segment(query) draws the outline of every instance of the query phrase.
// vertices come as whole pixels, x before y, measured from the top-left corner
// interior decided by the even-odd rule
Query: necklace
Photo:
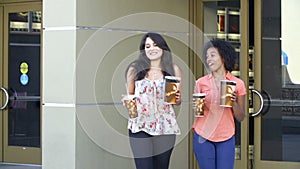
[[[159,78],[157,77],[160,77],[162,75],[161,70],[160,68],[152,67],[151,67],[147,74],[148,74],[148,78],[152,80],[155,80]]]

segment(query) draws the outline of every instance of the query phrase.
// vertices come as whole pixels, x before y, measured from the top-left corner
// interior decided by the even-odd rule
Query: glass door
[[[263,96],[264,107],[261,114],[254,117],[254,161],[252,166],[257,169],[269,168],[276,169],[300,169],[300,164],[300,98],[299,51],[297,41],[300,37],[300,34],[298,30],[299,22],[297,21],[300,15],[299,9],[300,1],[296,0],[263,0],[265,1],[255,0],[254,2],[255,24],[255,41],[255,83],[254,87],[260,89]]]
[[[40,70],[41,48],[41,3],[29,3],[27,4],[8,4],[3,7],[3,35],[3,53],[1,66],[2,72],[1,90],[3,122],[3,141],[2,145],[3,162],[34,164],[41,164],[41,131],[40,92]]]
[[[4,89],[3,91],[1,87],[0,94],[0,108],[1,106],[0,113],[0,122],[4,121],[3,120],[3,112],[2,110],[5,103],[7,100],[7,96],[6,98],[5,93],[3,96]],[[2,5],[0,4],[0,37],[0,41],[3,42],[2,36],[3,34],[3,13],[4,15],[3,9],[4,9]],[[3,151],[3,139],[2,134],[3,128],[2,126],[4,125],[0,125],[0,159],[3,159],[2,153]],[[0,64],[2,68],[3,62],[3,58],[2,60],[3,52],[3,45],[0,45]],[[0,69],[0,87],[2,86],[3,82],[3,71],[1,67]]]
[[[253,72],[249,68],[253,51],[249,46],[249,29],[248,25],[249,11],[249,5],[247,0],[224,0],[220,1],[216,0],[202,0],[200,5],[201,13],[198,13],[198,17],[202,20],[201,23],[203,23],[202,30],[204,35],[204,39],[220,38],[230,42],[235,48],[237,54],[235,68],[232,74],[242,79],[245,83],[246,87],[249,87],[250,82],[249,79],[253,77]],[[249,119],[246,117],[242,123],[236,121],[236,132],[235,136],[236,138],[235,168],[239,169],[248,167],[249,158],[248,154],[249,136]],[[246,105],[248,108],[248,101]]]

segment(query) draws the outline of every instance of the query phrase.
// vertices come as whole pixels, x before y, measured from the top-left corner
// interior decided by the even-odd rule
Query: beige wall
[[[182,135],[177,138],[176,146],[171,159],[171,169],[178,169],[188,168],[188,133],[191,128],[188,115],[189,110],[188,95],[190,89],[188,61],[189,1],[175,0],[155,0],[151,1],[133,0],[67,0],[63,1],[52,0],[43,2],[44,21],[43,50],[43,130],[43,169],[80,169],[84,168],[91,169],[134,168],[134,165],[127,135],[126,122],[127,115],[120,101],[121,95],[126,92],[125,88],[124,71],[129,62],[136,58],[140,41],[142,34],[148,31],[155,31],[163,34],[172,50],[175,62],[181,67],[184,75],[183,96],[184,102],[181,107],[177,107],[178,113],[178,120],[182,130]]]

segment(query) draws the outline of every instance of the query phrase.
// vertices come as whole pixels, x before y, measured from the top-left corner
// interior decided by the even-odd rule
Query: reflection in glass
[[[8,86],[10,94],[10,98],[8,114],[8,145],[11,146],[36,147],[40,147],[40,72],[40,41],[41,19],[41,11],[29,11],[31,12],[10,13],[9,16],[10,29],[9,34],[9,41],[8,74]]]
[[[281,107],[282,115],[281,119],[282,121],[282,144],[283,152],[282,161],[293,161],[300,162],[300,101],[300,87],[299,64],[299,49],[295,43],[295,39],[300,39],[300,34],[298,30],[300,23],[295,21],[300,17],[300,12],[296,7],[300,6],[300,1],[296,0],[291,0],[287,1],[281,1],[281,21],[282,49],[281,53],[282,77],[282,99],[286,103]],[[294,24],[289,24],[292,22]]]
[[[299,75],[299,56],[297,44],[295,44],[295,39],[300,39],[300,34],[296,25],[300,22],[295,22],[300,16],[299,10],[294,7],[299,7],[300,1],[296,0],[283,1],[277,0],[263,2],[263,35],[262,58],[262,87],[264,92],[268,94],[271,99],[271,104],[267,105],[268,111],[262,115],[262,151],[261,149],[262,160],[275,161],[279,161],[300,162],[300,94],[300,81],[297,80]],[[270,8],[271,4],[274,8]]]
[[[10,25],[10,31],[23,32],[40,32],[41,28],[41,11],[31,11],[29,12],[10,13],[9,15]]]

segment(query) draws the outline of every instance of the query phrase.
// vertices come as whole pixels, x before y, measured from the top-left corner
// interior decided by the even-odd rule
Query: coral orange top
[[[200,78],[196,81],[195,88],[195,92],[207,93],[206,94],[204,113],[204,117],[197,117],[193,125],[194,131],[201,136],[211,141],[218,142],[227,140],[231,138],[235,133],[234,115],[231,107],[224,107],[220,106],[220,91],[215,84],[212,74],[209,74]],[[234,76],[229,72],[226,75],[226,80],[236,81],[236,95],[239,96],[246,95],[247,92],[245,86],[244,82],[240,79]]]

